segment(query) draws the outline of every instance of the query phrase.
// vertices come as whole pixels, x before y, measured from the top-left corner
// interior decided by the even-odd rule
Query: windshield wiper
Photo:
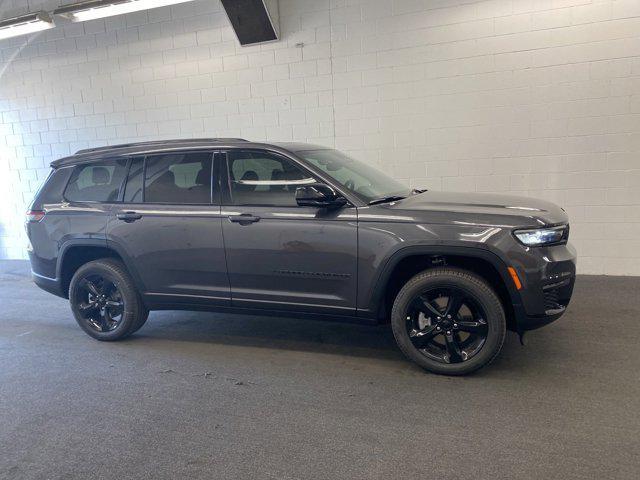
[[[414,194],[414,195],[423,193],[427,191],[427,189],[414,188],[411,193]]]
[[[407,197],[403,196],[394,195],[385,197],[375,199],[369,202],[368,201],[368,205],[372,205],[390,202],[404,199]]]

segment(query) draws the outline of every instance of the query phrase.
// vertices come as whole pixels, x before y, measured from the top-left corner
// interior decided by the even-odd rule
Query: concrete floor
[[[26,262],[0,261],[0,478],[15,479],[169,478],[250,479],[408,478],[541,479],[636,479],[640,470],[640,308],[640,278],[579,277],[572,305],[563,320],[529,335],[527,347],[520,346],[515,335],[508,335],[504,350],[492,366],[471,377],[451,378],[426,374],[404,359],[396,348],[389,328],[281,319],[182,312],[154,312],[141,332],[120,343],[99,343],[77,328],[66,302],[37,289],[30,281]]]

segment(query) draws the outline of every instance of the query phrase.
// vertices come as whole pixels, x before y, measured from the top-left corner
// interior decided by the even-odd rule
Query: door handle
[[[126,223],[131,223],[142,218],[142,215],[136,212],[129,211],[129,212],[120,213],[116,215],[117,219],[124,221]]]
[[[244,214],[230,216],[228,217],[229,221],[235,223],[239,223],[242,225],[248,225],[252,223],[258,222],[260,220],[260,216],[256,216],[246,213],[242,213]]]

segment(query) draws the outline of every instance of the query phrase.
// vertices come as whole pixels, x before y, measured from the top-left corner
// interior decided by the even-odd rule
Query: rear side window
[[[76,166],[72,174],[64,194],[65,198],[70,201],[83,202],[117,202],[121,186],[126,174],[127,159],[119,159],[117,160],[110,160]]]
[[[73,171],[73,167],[64,167],[53,170],[47,179],[40,188],[37,193],[32,204],[29,209],[36,210],[42,209],[44,204],[58,203],[63,201],[63,193],[70,177]]]
[[[166,154],[146,157],[146,165],[144,179],[144,202],[149,203],[194,204],[209,204],[211,200],[212,154],[208,152],[197,152],[193,153]],[[130,181],[136,179],[130,175]]]

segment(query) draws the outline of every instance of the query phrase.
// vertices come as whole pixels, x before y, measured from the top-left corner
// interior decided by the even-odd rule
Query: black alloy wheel
[[[133,281],[122,262],[111,258],[105,258],[89,262],[81,266],[75,273],[70,283],[69,290],[70,305],[79,326],[89,335],[96,339],[103,341],[115,341],[130,335],[140,329],[146,321],[149,314]]]
[[[78,283],[78,287],[75,292],[75,297],[73,300],[76,304],[82,320],[86,323],[88,327],[94,329],[99,332],[109,332],[115,330],[122,320],[125,306],[124,300],[116,282],[99,274],[93,274],[85,277]]]
[[[506,334],[506,319],[502,302],[490,284],[476,273],[453,267],[440,267],[426,270],[416,275],[407,282],[396,296],[391,313],[391,324],[396,342],[403,353],[424,369],[434,373],[450,375],[464,375],[479,369],[491,362],[501,350]]]
[[[412,343],[422,354],[433,360],[444,363],[459,363],[472,359],[480,350],[486,341],[488,330],[485,313],[481,306],[465,291],[455,286],[445,288],[434,288],[417,295],[409,305],[406,317],[406,324],[407,332]]]

